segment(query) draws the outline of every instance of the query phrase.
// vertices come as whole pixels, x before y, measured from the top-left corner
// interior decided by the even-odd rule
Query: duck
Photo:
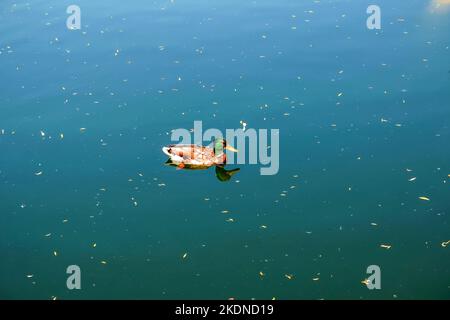
[[[194,144],[183,144],[169,145],[162,148],[163,153],[169,157],[170,164],[175,165],[180,169],[186,168],[189,169],[205,169],[214,166],[220,166],[222,167],[226,165],[226,155],[225,150],[228,150],[232,152],[238,152],[238,150],[227,144],[226,139],[216,139],[213,144],[213,147],[196,145]]]

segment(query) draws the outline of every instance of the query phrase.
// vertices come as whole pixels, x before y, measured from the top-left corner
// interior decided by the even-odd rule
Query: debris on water
[[[365,285],[366,285],[366,286],[370,284],[370,281],[367,279],[365,279],[360,282]]]
[[[441,243],[441,245],[442,247],[446,247],[450,244],[450,240],[446,241],[445,241]]]
[[[182,259],[186,259],[188,255],[187,251],[186,253],[183,254]]]
[[[53,254],[55,257],[58,256],[58,252],[56,251],[54,251]]]
[[[230,218],[225,221],[227,222],[234,222],[234,219],[232,218]]]
[[[242,130],[245,131],[246,129],[247,123],[241,120],[240,119],[240,123],[242,126]]]
[[[260,277],[264,277],[265,275],[265,273],[261,271],[260,270],[259,275]]]
[[[314,281],[318,281],[321,279],[318,277],[316,277],[311,279]]]
[[[43,236],[47,237],[50,237],[52,234],[53,233],[48,233]]]
[[[97,244],[95,243],[93,243],[92,246],[94,248],[96,248]]]
[[[285,277],[289,280],[291,280],[295,277],[291,274],[285,274]]]
[[[32,278],[35,276],[33,274],[29,274],[25,276],[28,278]]]
[[[411,182],[416,180],[416,177],[412,177],[414,178],[411,178],[407,181],[410,181]]]
[[[102,260],[100,263],[104,265],[108,264],[107,263],[106,261]]]
[[[391,245],[383,244],[381,244],[380,247],[386,249],[390,249],[391,247]]]
[[[222,210],[221,212],[222,214],[226,214],[230,212],[227,210]]]
[[[430,198],[429,198],[425,196],[420,196],[419,199],[422,200],[426,201],[430,201]]]
[[[260,228],[263,229],[267,229],[267,226],[265,225],[261,225]]]
[[[81,129],[80,127],[80,132],[83,133],[86,131],[86,128],[82,127]]]

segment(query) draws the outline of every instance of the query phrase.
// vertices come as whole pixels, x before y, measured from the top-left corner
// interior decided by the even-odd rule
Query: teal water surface
[[[0,298],[11,299],[450,299],[450,232],[450,147],[450,12],[444,4],[436,11],[432,0],[378,0],[382,16],[382,30],[366,29],[368,1],[332,0],[178,1],[74,1],[38,0],[29,2],[4,0],[0,7]],[[280,129],[280,167],[277,175],[261,176],[258,165],[240,165],[240,172],[227,182],[217,181],[213,169],[198,171],[179,170],[164,165],[166,158],[160,147],[172,143],[169,132],[178,128],[192,129],[194,121],[203,121],[203,128],[239,128],[244,120],[251,129]],[[369,264],[381,267],[381,290],[368,290],[362,282]],[[81,9],[81,30],[66,29],[66,7],[76,3]],[[70,264],[81,267],[81,290],[66,289],[66,269]]]

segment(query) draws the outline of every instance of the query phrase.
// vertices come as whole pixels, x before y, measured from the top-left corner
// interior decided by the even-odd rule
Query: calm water
[[[236,299],[385,299],[450,298],[450,248],[440,244],[450,239],[450,147],[450,11],[429,12],[430,1],[377,0],[382,12],[382,30],[366,29],[368,1],[263,1],[190,1],[18,1],[2,0],[0,12],[0,298],[74,299],[79,298],[171,299],[177,298]],[[240,128],[240,119],[248,123],[247,128],[280,128],[280,172],[273,176],[260,176],[258,165],[240,165],[241,171],[228,182],[217,181],[213,169],[192,172],[162,165],[166,159],[160,148],[170,143],[170,130],[193,127],[194,120],[202,120],[204,128]],[[368,265],[380,265],[382,289],[369,291],[362,283]],[[73,2],[81,7],[82,30],[71,31],[66,28],[66,7]],[[66,267],[73,264],[81,266],[82,290],[69,291],[66,287]]]

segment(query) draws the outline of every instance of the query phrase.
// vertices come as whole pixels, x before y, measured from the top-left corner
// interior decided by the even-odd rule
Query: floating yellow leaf
[[[365,285],[366,285],[366,286],[370,283],[368,279],[365,279],[360,282]]]
[[[391,245],[381,244],[380,247],[386,249],[390,249],[391,247]]]
[[[291,280],[295,277],[291,274],[285,274],[285,277],[289,280]]]
[[[429,198],[424,196],[420,196],[419,199],[422,200],[426,201],[430,201],[430,199]]]
[[[261,271],[260,270],[259,274],[262,278],[263,277],[266,275]]]

